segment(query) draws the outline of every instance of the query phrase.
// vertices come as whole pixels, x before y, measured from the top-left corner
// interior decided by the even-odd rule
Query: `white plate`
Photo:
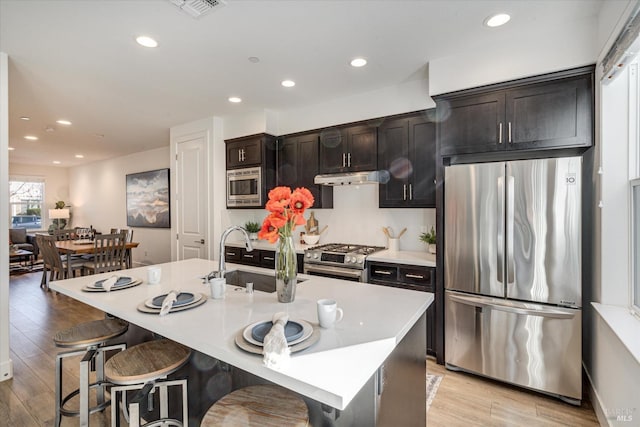
[[[196,303],[200,301],[203,297],[201,293],[191,293],[193,295],[193,299],[190,302],[182,304],[177,305],[176,304],[174,308],[182,307],[191,305]],[[154,305],[153,300],[158,296],[147,299],[144,304],[148,307],[154,309],[161,309],[161,306]],[[184,292],[186,293],[190,293],[191,292]]]
[[[291,346],[299,343],[307,339],[313,333],[313,329],[312,325],[307,322],[303,320],[297,319],[290,319],[293,321],[298,323],[303,326],[303,333],[301,337],[287,344],[291,347]],[[242,334],[243,338],[249,343],[257,346],[262,347],[264,344],[252,338],[252,331],[254,327],[267,321],[272,321],[270,320],[263,320],[254,323],[250,325],[245,328]]]
[[[113,287],[111,289],[112,292],[115,291],[126,289],[140,285],[143,281],[138,279],[133,279],[129,284],[121,286]],[[82,288],[82,291],[89,292],[106,292],[105,288],[99,287],[97,288],[92,286],[86,285]]]

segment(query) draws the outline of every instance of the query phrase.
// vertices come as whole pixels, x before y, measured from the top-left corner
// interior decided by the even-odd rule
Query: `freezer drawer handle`
[[[502,304],[493,300],[489,303],[478,298],[455,295],[450,294],[449,297],[453,301],[472,306],[487,308],[517,314],[537,316],[549,318],[568,319],[575,317],[572,313],[555,310],[552,308],[546,308],[539,310]]]

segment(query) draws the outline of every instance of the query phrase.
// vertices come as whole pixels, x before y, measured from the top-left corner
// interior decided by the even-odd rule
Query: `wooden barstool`
[[[128,329],[129,324],[121,319],[106,318],[101,320],[86,322],[58,332],[54,337],[55,345],[62,348],[70,348],[75,350],[59,353],[56,357],[56,373],[55,383],[56,409],[55,426],[60,426],[62,416],[76,416],[80,418],[80,426],[89,426],[89,415],[105,409],[110,403],[105,397],[105,390],[108,385],[104,380],[105,352],[113,350],[121,351],[126,348],[126,344],[105,345],[109,341],[124,334]],[[79,388],[62,398],[62,362],[64,358],[83,355],[80,364],[80,371]],[[65,409],[65,404],[76,395],[79,395],[79,403],[78,410]],[[96,406],[89,407],[89,392],[90,388],[97,388]],[[93,366],[96,373],[96,381],[91,384],[89,376]]]
[[[118,409],[118,393],[121,393],[123,405],[126,401],[126,392],[130,390],[139,390],[129,404],[128,409],[130,426],[136,427],[140,426],[141,407],[151,411],[153,403],[151,394],[155,392],[157,387],[160,391],[160,419],[144,425],[149,426],[170,425],[187,426],[188,420],[187,379],[167,380],[167,376],[175,372],[187,362],[191,353],[190,349],[167,339],[160,339],[139,344],[117,354],[108,360],[105,366],[105,377],[112,384],[111,393],[113,402],[111,412],[112,426],[118,425],[119,418]],[[182,390],[182,421],[169,418],[168,397],[168,389],[172,386],[180,386]]]
[[[282,387],[273,385],[254,385],[237,390],[223,397],[210,407],[201,422],[200,427],[217,427],[232,426],[255,427],[303,427],[308,426],[309,420],[308,410],[304,400],[292,392]]]

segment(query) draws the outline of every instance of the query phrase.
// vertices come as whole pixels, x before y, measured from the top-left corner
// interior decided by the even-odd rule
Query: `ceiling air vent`
[[[209,12],[215,8],[220,8],[226,4],[226,0],[169,0],[176,6],[194,18],[197,18]]]

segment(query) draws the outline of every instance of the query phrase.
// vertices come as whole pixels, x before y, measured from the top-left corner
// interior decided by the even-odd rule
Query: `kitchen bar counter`
[[[137,311],[136,306],[148,299],[173,290],[208,293],[210,288],[202,283],[201,276],[217,268],[217,262],[198,259],[182,261],[162,264],[162,279],[159,285],[142,284],[136,287],[106,293],[81,291],[83,286],[109,274],[50,282],[52,289],[151,331],[176,341],[252,374],[290,389],[316,401],[340,410],[345,409],[364,387],[374,382],[379,369],[402,342],[413,341],[415,337],[424,336],[425,311],[434,299],[432,294],[311,276],[305,281],[299,284],[295,301],[289,304],[278,303],[275,293],[256,292],[252,295],[245,293],[243,289],[228,285],[225,300],[209,300],[202,306],[162,317]],[[287,311],[292,319],[302,319],[317,325],[316,299],[333,298],[344,311],[344,319],[332,329],[321,329],[320,341],[302,352],[293,354],[289,366],[278,372],[263,365],[261,356],[247,353],[239,349],[234,342],[235,335],[248,325],[261,320],[269,320],[276,311]],[[418,354],[424,371],[425,341],[417,338],[411,354]],[[119,274],[146,279],[146,267],[140,267],[121,272]],[[227,264],[228,271],[234,269],[266,271],[262,269]],[[420,405],[423,412],[425,403],[424,399],[410,404]],[[393,393],[394,383],[391,379],[388,393]],[[424,376],[420,381],[424,389]]]

